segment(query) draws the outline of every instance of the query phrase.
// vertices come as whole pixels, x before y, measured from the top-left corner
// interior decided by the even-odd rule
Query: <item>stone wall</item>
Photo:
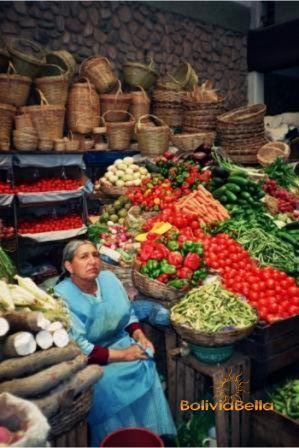
[[[120,74],[122,65],[127,59],[142,61],[152,55],[161,74],[171,70],[183,60],[189,61],[198,73],[200,82],[211,79],[222,93],[227,95],[227,106],[231,108],[245,104],[247,96],[247,39],[245,35],[212,25],[208,25],[173,13],[162,12],[155,8],[138,2],[93,2],[89,1],[71,2],[49,2],[45,1],[33,2],[13,2],[1,1],[0,6],[0,29],[4,37],[9,39],[18,36],[32,39],[54,50],[63,48],[73,53],[79,63],[86,57],[99,53],[109,58]]]

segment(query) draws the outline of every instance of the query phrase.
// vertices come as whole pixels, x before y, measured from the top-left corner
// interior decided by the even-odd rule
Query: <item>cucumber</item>
[[[225,179],[218,177],[214,177],[212,181],[215,186],[216,188],[217,186],[217,188],[222,186],[223,184],[224,186],[225,180]]]
[[[247,199],[251,199],[251,197],[250,193],[249,193],[246,191],[242,191],[240,194],[241,198],[249,200]]]
[[[285,225],[284,230],[299,230],[299,221],[296,221],[289,223]]]
[[[221,194],[223,195],[220,195],[219,199],[221,203],[226,203],[228,200],[228,198],[226,194]]]
[[[247,186],[248,182],[249,182],[248,179],[236,176],[231,176],[228,178],[228,182],[236,184],[240,186]]]
[[[238,193],[242,191],[241,190],[240,186],[234,183],[230,183],[230,182],[226,184],[225,185],[226,189],[227,189],[232,192],[234,193]]]
[[[233,193],[231,191],[227,190],[225,194],[227,198],[227,201],[230,202],[236,202],[237,200],[237,196]]]

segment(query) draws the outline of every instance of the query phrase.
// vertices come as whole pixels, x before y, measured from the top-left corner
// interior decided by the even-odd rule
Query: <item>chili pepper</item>
[[[198,269],[200,265],[201,260],[199,255],[196,253],[188,253],[185,258],[184,261],[184,267],[188,268],[194,271]]]
[[[168,249],[172,251],[177,251],[175,250],[179,249],[179,245],[177,241],[173,240],[169,240],[171,241],[168,241],[167,246]]]
[[[177,270],[177,276],[182,279],[191,279],[191,278],[193,274],[192,270],[186,267],[183,267]]]
[[[176,251],[174,252],[170,252],[168,256],[168,262],[176,267],[181,267],[183,263],[183,257],[180,252]]]
[[[146,264],[146,268],[147,267],[149,272],[151,272],[153,270],[158,268],[159,267],[159,263],[158,260],[154,259],[149,259]]]
[[[183,288],[183,287],[188,285],[188,282],[186,280],[182,279],[173,279],[175,280],[171,280],[166,284],[173,287],[177,289],[179,289]]]
[[[157,278],[157,280],[161,282],[162,283],[167,283],[169,278],[169,276],[165,273],[160,274]]]

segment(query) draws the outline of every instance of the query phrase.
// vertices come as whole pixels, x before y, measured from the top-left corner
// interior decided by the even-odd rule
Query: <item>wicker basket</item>
[[[165,124],[162,120],[157,117],[153,115],[148,114],[141,117],[138,121],[135,126],[135,132],[137,137],[139,150],[142,154],[152,156],[157,156],[163,154],[167,150],[169,146],[170,134],[170,130],[169,126]],[[159,126],[154,126],[151,124],[143,122],[151,117]]]
[[[28,134],[14,134],[13,139],[13,143],[15,148],[20,151],[33,151],[37,149],[38,145],[38,139],[32,135]]]
[[[153,111],[154,115],[161,119],[163,121],[170,127],[175,128],[181,128],[182,124],[182,110],[180,106],[177,108],[172,108],[174,107],[167,108],[163,106],[162,107],[162,103],[155,103],[155,105]]]
[[[10,141],[12,128],[13,128],[14,118],[14,117],[16,113],[16,107],[14,106],[0,103],[0,141]]]
[[[101,191],[106,195],[112,197],[118,197],[125,194],[127,190],[127,188],[125,187],[118,187],[110,184],[102,179],[101,179],[100,185],[101,183]]]
[[[40,139],[38,143],[38,149],[41,151],[51,151],[53,150],[53,146],[54,144],[53,140],[49,139]]]
[[[230,124],[232,123],[241,125],[246,123],[247,124],[257,124],[263,121],[265,115],[266,109],[266,105],[262,104],[258,104],[234,109],[219,116],[218,117],[218,122]]]
[[[184,92],[184,91],[171,90],[156,89],[153,93],[153,97],[154,101],[159,102],[166,103],[177,104],[181,105]]]
[[[115,150],[124,150],[129,148],[135,123],[134,117],[128,112],[114,110],[116,111],[108,111],[103,114],[104,122],[106,115],[108,118],[110,114],[121,113],[122,115],[129,116],[130,120],[126,121],[113,122],[107,121],[106,125],[107,129],[107,135],[108,145],[110,149]]]
[[[137,265],[133,267],[132,274],[133,283],[137,290],[138,290],[143,294],[152,298],[167,302],[172,302],[173,304],[180,298],[185,294],[173,287],[168,286],[156,280],[150,278],[140,273]]]
[[[116,121],[116,122],[124,120],[126,117],[126,113],[129,109],[130,105],[132,101],[132,97],[131,94],[122,93],[122,89],[120,81],[118,81],[118,88],[116,93],[104,94],[100,95],[101,106],[102,110],[102,116],[108,111],[116,111],[109,114],[109,120],[107,117],[106,121],[111,121],[111,122]]]
[[[137,91],[131,92],[131,99],[132,97],[131,104],[129,110],[132,115],[134,116],[136,122],[142,116],[150,113],[150,99],[147,94],[144,90],[145,89],[141,88],[141,91]]]
[[[178,68],[173,72],[168,75],[169,79],[169,81],[174,83],[178,85],[181,89],[181,90],[185,90],[189,91],[193,90],[194,86],[198,84],[198,78],[196,73],[192,67],[189,63],[183,62],[185,63],[180,64]]]
[[[241,329],[226,330],[217,332],[208,332],[198,331],[186,325],[178,325],[175,321],[171,320],[172,325],[176,331],[182,339],[190,343],[210,347],[223,346],[233,344],[245,338],[250,335],[253,331],[256,325],[256,323]]]
[[[17,74],[13,73],[8,73],[4,74],[0,74],[0,102],[6,104],[17,106],[23,106],[26,104],[29,94],[31,83],[31,78]],[[12,65],[10,62],[10,69],[12,69]]]
[[[49,104],[57,104],[65,106],[67,100],[69,84],[68,76],[61,74],[57,76],[48,76],[37,78],[35,81],[36,87],[41,91],[42,91]]]
[[[99,126],[100,112],[100,103],[99,96],[95,88],[87,78],[86,80],[73,84],[69,92],[67,106],[67,120],[68,128],[73,132],[83,134],[87,134],[91,132],[93,128]]]
[[[66,143],[64,138],[60,138],[62,139],[55,139],[53,143],[54,143],[54,151],[59,152],[64,152],[66,149]],[[78,145],[79,147],[79,143],[78,141]]]
[[[148,66],[137,62],[128,62],[124,64],[123,69],[124,79],[127,84],[133,87],[141,87],[146,90],[147,90],[153,85],[156,80],[158,76],[157,72],[154,69],[154,62],[152,58]]]
[[[16,115],[15,118],[15,127],[17,130],[21,130],[24,128],[33,128],[33,125],[30,114],[28,113],[23,113],[25,114]]]
[[[193,151],[203,144],[208,145],[212,145],[216,134],[213,132],[209,132],[205,133],[183,134],[177,134],[171,135],[171,140],[174,145],[179,149],[183,151]]]
[[[46,140],[52,140],[62,138],[63,134],[64,123],[65,113],[65,107],[61,105],[50,105],[47,100],[44,96],[42,92],[38,90],[41,100],[41,106],[32,106],[28,107],[33,124],[37,132],[39,139]]]
[[[270,165],[277,159],[275,158],[281,157],[286,160],[287,160],[290,154],[290,147],[286,143],[280,142],[269,142],[261,147],[258,151],[257,154],[257,158],[260,163],[264,166]]]
[[[46,54],[46,61],[50,64],[52,64],[60,67],[66,75],[68,78],[70,82],[72,78],[73,78],[76,72],[76,62],[72,54],[65,50],[59,50],[55,51],[52,51]]]
[[[17,38],[12,42],[8,45],[8,50],[12,57],[12,61],[17,73],[21,75],[27,76],[31,78],[35,78],[38,74],[43,65],[46,61],[43,52],[42,48],[36,43],[26,39],[21,38]]]
[[[114,88],[118,81],[114,73],[113,73],[111,65],[108,59],[102,56],[94,56],[96,57],[91,57],[83,61],[80,68],[80,75],[88,78],[94,85],[99,94],[110,92]]]
[[[64,138],[65,148],[66,151],[78,151],[80,148],[80,141],[75,139],[73,134],[71,130],[69,132],[68,138]],[[85,142],[85,139],[84,140]]]
[[[55,415],[49,418],[49,423],[51,427],[50,438],[63,434],[67,432],[73,428],[76,424],[85,419],[91,407],[93,394],[92,387],[87,390],[83,390],[77,397],[70,402],[67,398],[61,405],[60,411]]]

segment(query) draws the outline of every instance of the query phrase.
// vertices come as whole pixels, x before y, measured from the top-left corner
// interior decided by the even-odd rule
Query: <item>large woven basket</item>
[[[62,105],[50,105],[47,100],[44,96],[42,92],[38,90],[41,100],[41,106],[32,106],[28,107],[29,112],[35,129],[36,129],[39,139],[45,139],[52,140],[62,138],[63,134],[65,113],[65,107]]]
[[[191,91],[198,82],[198,77],[195,71],[189,63],[185,62],[184,62],[178,66],[173,72],[168,75],[169,79],[169,81],[174,83],[175,84],[176,84],[183,90]]]
[[[50,76],[40,77],[35,80],[35,83],[38,89],[42,91],[49,104],[59,104],[65,106],[67,101],[69,82],[68,77],[62,74],[57,76]]]
[[[193,151],[202,145],[209,145],[211,146],[215,138],[216,133],[212,132],[208,132],[206,133],[183,134],[177,134],[171,135],[171,140],[174,145],[179,149],[183,151]]]
[[[0,103],[0,142],[4,141],[6,142],[10,142],[12,127],[13,129],[14,117],[16,113],[16,107],[14,106]]]
[[[101,179],[100,186],[101,184],[101,191],[106,195],[112,197],[117,197],[125,194],[127,190],[127,188],[125,187],[118,187],[110,184]]]
[[[161,102],[163,102],[175,104],[181,104],[184,91],[170,90],[163,89],[159,88],[160,89],[155,89],[153,93],[153,97],[154,101]]]
[[[218,122],[226,124],[241,124],[239,125],[246,124],[257,124],[263,121],[265,115],[266,109],[266,104],[256,104],[254,105],[248,106],[234,109],[221,115],[217,117]]]
[[[21,130],[24,128],[33,128],[33,124],[31,118],[30,113],[26,112],[28,113],[25,113],[18,115],[15,116],[15,127],[17,130]]]
[[[18,74],[30,77],[31,78],[35,78],[38,74],[41,68],[46,61],[44,55],[43,48],[36,43],[26,39],[21,38],[17,38],[8,45],[8,50],[11,55],[13,64]]]
[[[126,117],[126,113],[129,109],[130,105],[132,101],[132,97],[131,94],[123,93],[120,81],[118,81],[118,88],[115,93],[105,94],[100,95],[102,114],[103,116],[105,112],[112,111],[109,115],[109,120],[107,115],[106,121],[116,122],[124,120]]]
[[[138,147],[141,153],[145,155],[153,156],[157,156],[163,154],[167,150],[169,146],[170,134],[170,129],[168,125],[164,123],[164,121],[153,115],[148,114],[139,118],[139,119],[135,126],[135,132],[137,137],[138,143]],[[153,125],[152,123],[144,122],[150,118],[153,119],[157,125]]]
[[[68,77],[69,81],[73,78],[76,72],[76,62],[72,54],[65,50],[58,50],[56,51],[51,51],[46,54],[46,61],[50,64],[55,65],[60,67],[66,75]]]
[[[80,68],[80,75],[88,78],[94,85],[99,94],[110,92],[114,88],[117,83],[117,79],[113,71],[110,63],[108,59],[102,56],[94,56],[96,57],[91,57],[83,61]]]
[[[49,418],[49,423],[51,427],[50,438],[61,435],[67,432],[73,428],[76,424],[85,419],[91,407],[93,394],[92,387],[87,390],[83,391],[74,399],[70,402],[65,402],[61,403],[61,408],[59,412],[55,415]]]
[[[5,74],[0,74],[0,103],[8,104],[13,105],[18,107],[26,104],[29,94],[31,83],[31,79],[30,77],[17,74],[13,73],[7,73]],[[9,67],[12,67],[11,62]]]
[[[100,116],[100,101],[99,96],[95,88],[88,79],[73,84],[69,92],[67,104],[67,123],[69,128],[73,132],[81,134],[86,134],[91,133],[93,128],[99,126]]]
[[[170,127],[175,128],[180,128],[182,125],[182,110],[181,106],[175,107],[170,107],[164,106],[164,103],[155,103],[153,110],[154,115],[161,119],[166,124]]]
[[[132,136],[135,123],[134,117],[128,112],[114,110],[116,111],[107,111],[102,116],[105,122],[106,115],[108,118],[110,114],[118,113],[126,115],[129,117],[129,121],[122,121],[114,122],[107,121],[106,125],[107,131],[107,137],[108,145],[109,149],[114,150],[124,150],[129,148]]]
[[[206,332],[198,331],[186,325],[178,325],[175,321],[171,320],[172,325],[181,338],[187,342],[195,344],[209,347],[222,346],[233,344],[245,338],[250,335],[253,331],[256,325],[256,323],[241,329],[237,329],[227,330],[216,332]]]
[[[124,79],[127,84],[133,87],[141,87],[146,90],[147,90],[153,85],[156,80],[158,75],[154,68],[154,63],[152,58],[148,66],[137,62],[128,62],[124,64],[123,69]]]
[[[132,272],[132,277],[134,285],[140,292],[146,296],[162,301],[175,303],[176,301],[184,295],[184,293],[173,287],[164,284],[154,279],[152,279],[140,273],[138,264],[134,264]]]
[[[134,116],[136,122],[142,116],[150,113],[150,99],[147,94],[144,90],[145,89],[141,88],[141,91],[135,91],[131,92],[131,103],[129,108],[129,112]]]
[[[257,154],[257,158],[260,163],[264,166],[270,165],[279,157],[284,158],[282,159],[287,160],[290,154],[290,147],[286,143],[280,142],[269,142],[261,147],[258,151]]]

